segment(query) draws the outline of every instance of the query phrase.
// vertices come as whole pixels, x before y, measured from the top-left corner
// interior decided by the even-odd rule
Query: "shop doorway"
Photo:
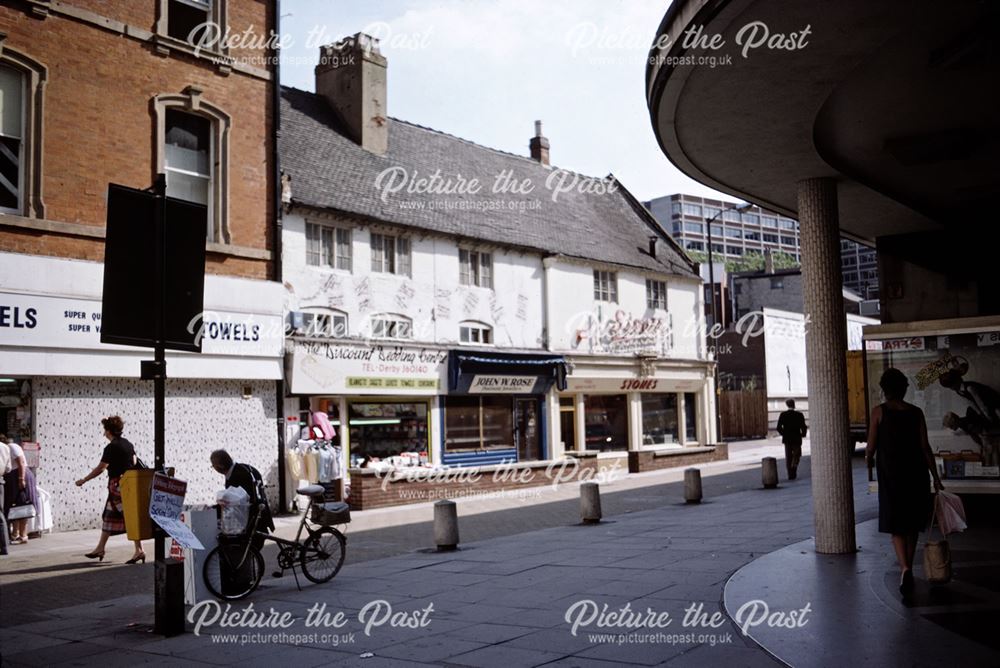
[[[534,399],[515,399],[514,415],[515,421],[515,439],[517,447],[519,461],[528,461],[541,459],[538,400]]]
[[[574,451],[577,449],[576,442],[576,422],[575,401],[573,397],[560,397],[560,430],[564,451]]]

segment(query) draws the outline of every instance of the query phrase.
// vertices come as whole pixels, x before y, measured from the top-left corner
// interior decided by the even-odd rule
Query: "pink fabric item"
[[[967,527],[964,507],[961,500],[957,495],[944,491],[940,491],[937,496],[936,505],[937,519],[942,534],[946,535],[950,533],[964,531]]]
[[[317,411],[312,414],[312,419],[313,425],[319,427],[322,431],[324,438],[328,440],[335,438],[336,432],[333,426],[332,426],[326,413],[321,411]]]

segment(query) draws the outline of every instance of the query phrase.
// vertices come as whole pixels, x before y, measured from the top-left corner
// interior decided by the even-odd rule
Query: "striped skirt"
[[[108,495],[105,507],[102,516],[102,531],[115,535],[125,533],[125,524],[123,510],[121,493],[119,488],[120,478],[109,478],[108,485]]]

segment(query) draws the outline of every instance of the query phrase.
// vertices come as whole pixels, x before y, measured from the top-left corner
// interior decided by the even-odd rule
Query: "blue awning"
[[[449,392],[457,394],[473,393],[534,394],[545,394],[554,382],[560,390],[565,390],[567,371],[565,357],[560,355],[454,350],[449,352]]]

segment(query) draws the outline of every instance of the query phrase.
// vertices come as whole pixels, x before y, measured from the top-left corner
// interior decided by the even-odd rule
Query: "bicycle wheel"
[[[304,576],[314,583],[324,583],[333,578],[339,571],[344,561],[346,550],[346,538],[338,531],[330,527],[323,527],[317,531],[313,532],[304,543],[300,553],[300,560]]]
[[[264,559],[255,547],[244,544],[225,544],[215,547],[207,556],[203,566],[203,578],[207,588],[215,597],[225,600],[236,600],[244,598],[257,588],[263,576],[264,568]]]

